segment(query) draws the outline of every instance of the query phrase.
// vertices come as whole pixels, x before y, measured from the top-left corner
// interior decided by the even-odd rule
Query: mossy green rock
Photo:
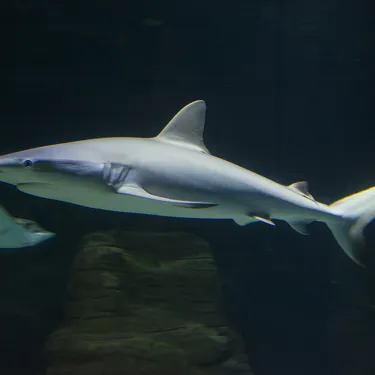
[[[220,310],[220,296],[216,269],[214,265],[211,251],[207,243],[194,236],[177,233],[169,234],[134,232],[95,233],[84,239],[84,244],[74,260],[69,288],[69,299],[65,322],[50,338],[46,347],[49,360],[47,375],[149,375],[158,374],[169,375],[252,374],[242,352],[241,342],[234,332],[228,328],[224,315]]]

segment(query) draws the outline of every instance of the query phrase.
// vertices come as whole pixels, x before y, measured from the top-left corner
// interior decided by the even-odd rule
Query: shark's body
[[[156,138],[112,138],[94,139],[49,146],[18,152],[0,157],[0,180],[16,185],[18,189],[26,193],[94,208],[115,211],[177,217],[208,219],[232,219],[242,226],[259,220],[273,225],[272,219],[286,220],[297,231],[306,234],[305,224],[312,221],[321,221],[327,224],[346,253],[359,264],[360,258],[358,242],[363,228],[373,217],[367,208],[370,199],[374,208],[375,187],[355,196],[351,196],[330,206],[316,202],[308,192],[306,183],[300,182],[286,187],[232,163],[211,155],[203,144],[203,133],[206,107],[204,101],[197,101],[183,108]]]
[[[330,217],[336,219],[325,206],[307,198],[301,193],[289,187],[281,185],[252,172],[219,158],[204,153],[200,153],[171,144],[164,144],[154,139],[120,138],[103,139],[75,142],[64,145],[64,153],[69,146],[69,153],[74,163],[84,163],[88,175],[78,179],[76,175],[53,172],[44,184],[37,181],[19,185],[20,190],[38,195],[99,209],[115,211],[179,217],[229,219],[246,223],[254,220],[250,213],[264,214],[264,217],[288,220],[293,218],[318,220]],[[149,199],[127,194],[117,194],[105,184],[102,177],[105,166],[109,159],[113,165],[130,167],[136,178],[137,185],[141,185],[144,190],[155,196],[178,200],[175,205],[157,199]],[[59,155],[58,148],[63,145],[57,145],[56,159]],[[87,153],[92,154],[87,164]],[[198,202],[196,206],[191,204],[184,202]],[[113,150],[120,150],[114,155]],[[200,202],[208,203],[200,206]],[[127,181],[129,174],[123,182]]]

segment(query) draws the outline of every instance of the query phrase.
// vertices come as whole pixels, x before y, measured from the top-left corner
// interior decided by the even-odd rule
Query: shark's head
[[[96,162],[87,161],[89,152],[78,142],[74,143],[63,144],[41,147],[9,154],[0,157],[0,181],[17,186],[18,189],[25,192],[37,190],[41,188],[62,186],[62,182],[66,183],[69,177],[78,175],[83,176],[90,176],[102,172],[103,164]]]
[[[17,186],[24,183],[29,183],[42,182],[42,178],[43,176],[35,172],[33,159],[29,158],[13,157],[4,157],[0,159],[0,181],[8,183]]]
[[[45,179],[45,168],[41,168],[41,162],[44,163],[58,160],[54,147],[55,146],[47,146],[13,153],[6,155],[0,157],[0,181],[2,181],[17,186],[26,183],[34,183],[43,182]]]
[[[21,227],[23,231],[23,235],[20,239],[20,247],[27,247],[34,246],[51,238],[55,236],[55,234],[46,230],[41,227],[35,222],[31,220],[20,218],[13,218],[14,222]]]

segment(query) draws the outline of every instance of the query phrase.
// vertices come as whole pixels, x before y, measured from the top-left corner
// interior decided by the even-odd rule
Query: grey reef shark
[[[22,192],[44,198],[67,202],[96,209],[142,214],[201,219],[231,219],[239,225],[261,222],[271,225],[277,220],[284,220],[299,233],[307,234],[306,225],[314,220],[326,223],[340,246],[353,261],[362,265],[364,255],[363,228],[375,218],[375,186],[327,205],[316,201],[308,191],[306,182],[297,182],[288,186],[280,184],[230,162],[210,154],[203,142],[206,107],[205,101],[198,100],[189,104],[179,111],[168,124],[155,138],[124,137],[92,139],[46,146],[8,154],[0,157],[0,181],[13,185]]]

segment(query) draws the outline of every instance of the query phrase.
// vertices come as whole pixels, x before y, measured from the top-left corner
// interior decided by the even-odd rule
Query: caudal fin
[[[363,233],[364,228],[375,218],[375,187],[370,188],[359,192],[339,200],[330,205],[330,207],[335,214],[340,216],[344,219],[342,222],[332,223],[327,223],[336,240],[348,256],[359,265],[364,266],[365,250],[365,243]]]

